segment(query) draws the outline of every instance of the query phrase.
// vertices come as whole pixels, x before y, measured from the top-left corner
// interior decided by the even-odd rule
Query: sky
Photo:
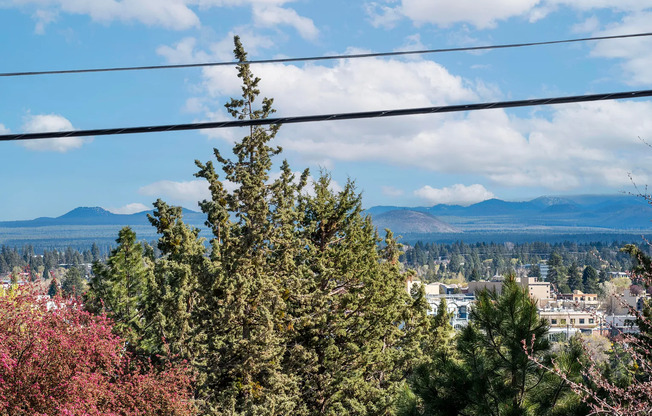
[[[250,60],[475,46],[652,32],[652,0],[372,0],[0,0],[0,72],[9,72],[233,61],[233,35],[240,35]],[[276,172],[284,157],[297,172],[309,167],[314,177],[324,170],[332,174],[335,189],[352,178],[363,195],[363,205],[429,206],[441,203],[467,205],[491,198],[521,201],[546,195],[633,193],[652,182],[652,98],[467,112],[285,125],[275,140],[285,151],[275,159]],[[260,79],[261,95],[273,98],[278,117],[394,109],[652,89],[652,36],[536,47],[360,59],[251,65]],[[208,197],[207,183],[194,177],[196,160],[211,161],[214,147],[227,156],[235,141],[247,133],[241,128],[0,143],[0,221],[59,216],[78,206],[100,206],[118,214],[148,210],[156,199],[197,210],[197,201]],[[17,77],[0,77],[0,134],[185,123],[231,119],[223,105],[241,92],[234,66]]]

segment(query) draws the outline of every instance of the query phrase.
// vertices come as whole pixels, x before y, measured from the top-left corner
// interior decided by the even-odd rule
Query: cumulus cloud
[[[444,28],[457,23],[468,23],[479,29],[493,28],[500,21],[515,17],[523,17],[532,22],[545,18],[549,14],[561,7],[566,7],[584,12],[603,9],[608,9],[620,12],[638,12],[652,7],[652,0],[625,0],[617,2],[606,0],[488,0],[481,1],[467,0],[450,1],[442,0],[400,0],[400,4],[395,4],[398,0],[386,0],[382,2],[375,1],[367,2],[365,7],[372,24],[377,27],[393,27],[400,18],[409,18],[415,25],[434,24]]]
[[[444,0],[403,0],[401,10],[404,15],[412,20],[415,24],[434,23],[440,26],[449,26],[454,23],[461,22],[468,22],[479,28],[490,28],[495,26],[497,21],[524,14],[535,6],[540,0],[523,0],[519,1],[507,0],[487,0],[479,2],[472,0],[458,0],[453,2]]]
[[[42,33],[46,25],[54,21],[59,13],[89,15],[93,21],[108,23],[116,20],[125,21],[137,21],[150,26],[159,26],[176,30],[183,30],[200,25],[199,18],[188,6],[194,2],[189,0],[133,0],[127,1],[105,0],[82,1],[74,0],[6,0],[6,4],[24,7],[33,5],[36,9],[34,16],[37,21],[36,32]]]
[[[450,174],[479,174],[498,186],[538,186],[553,190],[570,190],[593,185],[611,185],[620,173],[636,166],[650,166],[649,157],[636,137],[652,138],[652,122],[647,115],[652,111],[652,104],[648,101],[607,102],[563,105],[544,109],[529,117],[518,117],[501,110],[364,120],[314,123],[284,126],[276,140],[284,149],[301,154],[306,160],[373,161],[399,166],[414,167]],[[481,86],[452,75],[435,62],[410,62],[370,60],[363,62],[346,62],[330,67],[308,65],[304,67],[273,65],[258,68],[257,75],[261,75],[261,90],[274,98],[280,115],[317,114],[441,105],[482,100],[485,93]],[[229,81],[236,76],[223,70],[205,70],[205,87],[210,97],[238,94],[238,85]],[[372,70],[374,77],[364,76]]]
[[[31,115],[27,116],[23,125],[23,129],[26,133],[72,131],[74,128],[70,121],[61,115],[50,114],[48,115]],[[42,139],[26,140],[19,142],[25,147],[32,150],[43,151],[51,151],[63,153],[80,147],[86,142],[91,140],[78,137],[64,137],[66,138]]]
[[[0,123],[0,134],[9,134],[10,132],[10,130],[4,126],[4,125]]]
[[[293,9],[282,6],[291,1],[285,0],[122,0],[94,0],[90,1],[68,0],[6,0],[3,5],[25,8],[31,6],[33,10],[32,15],[36,21],[35,32],[39,34],[44,33],[47,25],[56,21],[60,13],[87,15],[93,20],[98,22],[107,23],[114,21],[139,22],[149,26],[158,26],[174,30],[185,30],[202,25],[194,8],[231,7],[247,7],[252,10],[253,25],[267,27],[288,26],[294,28],[303,37],[307,39],[315,39],[319,32],[311,19],[300,15]]]
[[[208,51],[200,49],[196,38],[192,37],[186,37],[171,46],[167,45],[162,45],[157,48],[157,53],[165,58],[167,62],[174,64],[200,62],[207,62],[212,60],[229,61],[233,59],[233,38],[237,34],[246,48],[249,55],[255,55],[262,49],[266,49],[274,46],[274,42],[271,38],[256,34],[247,28],[242,27],[230,32],[218,42],[211,43],[208,47]]]
[[[116,208],[105,208],[109,211],[115,214],[132,214],[150,210],[151,208],[141,203],[131,203],[122,207]]]
[[[138,192],[142,195],[163,199],[177,205],[196,207],[198,202],[210,198],[210,193],[207,180],[199,179],[198,180],[175,182],[177,181],[163,180],[141,187]]]
[[[377,27],[392,27],[402,16],[410,19],[415,25],[434,24],[444,27],[460,22],[469,23],[480,29],[493,28],[499,20],[505,20],[514,16],[527,15],[541,0],[524,0],[520,1],[506,0],[485,0],[480,2],[472,0],[459,0],[454,2],[443,0],[402,0],[400,4],[395,6],[387,5],[395,2],[387,0],[385,5],[377,2],[367,2],[366,7],[367,13],[373,25]]]
[[[274,97],[279,116],[318,114],[440,105],[472,101],[480,98],[471,83],[449,73],[443,66],[431,61],[410,61],[370,59],[366,60],[345,60],[332,67],[313,65],[300,66],[275,64],[256,67],[256,73],[261,79],[260,87],[266,96]],[[212,67],[203,70],[203,88],[211,98],[219,100],[225,96],[238,96],[241,92],[235,67]],[[385,130],[387,124],[383,121],[367,122],[378,126],[375,132],[385,139],[396,130],[407,132],[419,131],[420,127],[401,122],[390,131]],[[330,133],[336,132],[342,139],[349,140],[356,131],[342,132],[340,126],[320,124],[305,127],[302,131],[318,132],[326,125]],[[241,135],[237,130],[216,129],[208,133],[214,137],[220,137],[230,140]],[[209,120],[222,120],[228,117],[220,104],[213,110],[205,112]],[[280,144],[295,147],[293,143]]]
[[[475,184],[468,186],[461,184],[457,184],[445,188],[437,189],[427,185],[415,191],[413,194],[433,205],[440,204],[448,204],[469,205],[489,199],[494,198],[494,194],[489,191],[483,186],[479,184]]]
[[[652,84],[652,73],[649,69],[652,65],[652,40],[648,37],[627,39],[627,42],[615,42],[599,41],[592,51],[592,55],[596,57],[617,59],[623,61],[620,65],[625,74],[624,81],[629,84],[634,85],[647,85]],[[604,36],[615,35],[625,33],[643,33],[649,31],[649,22],[652,21],[652,11],[643,11],[624,16],[620,22],[611,25],[606,29],[593,32],[594,36]]]
[[[554,191],[579,189],[594,186],[613,186],[628,180],[626,173],[636,167],[642,167],[638,174],[645,178],[652,160],[652,152],[646,152],[637,138],[652,138],[652,123],[648,116],[652,109],[651,101],[614,101],[579,104],[571,104],[535,109],[528,115],[519,115],[499,109],[470,112],[285,125],[275,141],[286,150],[300,154],[305,161],[366,161],[428,170],[445,174],[463,174],[482,175],[485,183],[505,187],[537,186]],[[343,60],[333,64],[273,64],[255,67],[256,76],[261,77],[260,88],[265,96],[273,97],[278,117],[421,107],[501,100],[503,95],[497,87],[454,75],[441,65],[431,60],[368,59],[364,60]],[[225,120],[230,118],[221,104],[227,96],[239,96],[241,92],[235,68],[229,67],[204,68],[198,90],[204,93],[188,100],[188,107],[201,112],[206,120]],[[209,136],[233,141],[247,133],[237,129],[216,129],[203,132]]]
[[[299,16],[295,10],[271,5],[257,6],[253,7],[253,13],[254,23],[259,26],[268,27],[275,27],[279,25],[287,25],[293,27],[305,39],[313,40],[318,37],[319,32],[311,19],[305,17]]]
[[[600,20],[595,16],[591,16],[583,21],[572,26],[571,30],[575,33],[589,33],[598,30],[600,26]]]

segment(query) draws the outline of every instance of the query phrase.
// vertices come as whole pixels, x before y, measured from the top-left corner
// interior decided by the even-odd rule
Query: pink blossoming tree
[[[126,351],[123,340],[112,333],[112,322],[104,316],[94,316],[84,311],[76,301],[57,298],[52,301],[40,299],[28,290],[20,290],[0,297],[0,415],[72,416],[77,415],[161,415],[178,416],[195,414],[195,407],[191,399],[191,377],[186,368],[177,367],[155,372],[150,365],[135,362]]]

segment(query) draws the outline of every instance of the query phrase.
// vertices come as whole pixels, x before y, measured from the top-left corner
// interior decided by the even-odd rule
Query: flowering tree
[[[56,298],[52,301],[40,299],[28,290],[23,289],[0,297],[0,415],[74,416],[79,415],[193,415],[195,408],[191,400],[191,379],[186,368],[177,367],[155,372],[150,366],[135,362],[125,350],[123,341],[112,333],[112,322],[104,316],[94,316],[84,311],[75,301]]]

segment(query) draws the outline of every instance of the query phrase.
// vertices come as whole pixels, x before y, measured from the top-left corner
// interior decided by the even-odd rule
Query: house
[[[587,294],[579,290],[575,290],[571,293],[567,294],[557,294],[557,300],[562,302],[563,306],[567,307],[578,306],[581,308],[588,308],[592,307],[594,308],[599,305],[598,296],[596,293],[591,293]]]
[[[604,322],[601,314],[594,311],[579,310],[568,308],[547,308],[539,311],[539,316],[548,321],[550,325],[549,334],[552,338],[569,338],[578,332],[590,334],[600,329],[600,324]]]
[[[475,297],[471,294],[441,294],[437,295],[430,295],[426,297],[430,307],[430,314],[437,314],[442,299],[446,300],[447,311],[451,314],[451,324],[454,329],[458,330],[468,325],[470,317],[471,310],[475,301]]]

